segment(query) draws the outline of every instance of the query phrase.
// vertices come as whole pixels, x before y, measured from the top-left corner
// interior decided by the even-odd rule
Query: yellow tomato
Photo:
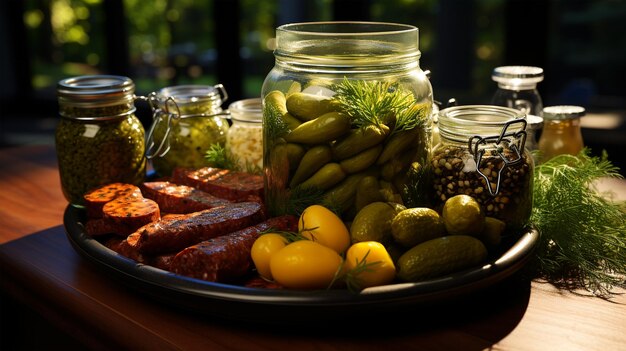
[[[337,252],[325,246],[313,241],[307,240],[300,240],[289,244],[273,255],[270,260],[270,267],[272,275],[275,281],[287,288],[300,289],[323,289],[329,287],[333,280],[342,263],[342,258]]]
[[[287,245],[287,240],[282,235],[275,233],[268,233],[262,235],[255,240],[251,249],[251,256],[254,264],[259,274],[264,278],[271,280],[273,279],[270,268],[270,260],[273,255]]]
[[[343,268],[348,275],[348,279],[354,279],[359,288],[363,288],[391,283],[395,279],[396,269],[394,263],[385,247],[381,243],[374,241],[366,241],[353,244],[346,252],[346,259]],[[366,264],[370,264],[364,269],[358,269]]]
[[[341,255],[350,246],[350,236],[349,231],[344,223],[335,213],[320,205],[312,205],[305,209],[299,219],[298,228],[302,235],[311,240],[317,242],[334,250]]]

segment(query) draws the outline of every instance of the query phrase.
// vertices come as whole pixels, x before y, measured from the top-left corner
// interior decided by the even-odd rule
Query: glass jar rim
[[[262,123],[262,102],[261,98],[250,98],[236,101],[230,104],[228,108],[228,111],[232,120],[245,122],[258,123]]]
[[[397,34],[413,32],[417,32],[418,28],[412,25],[388,22],[349,21],[323,21],[319,22],[302,22],[285,24],[278,27],[276,31],[281,31],[301,34],[325,36],[344,36],[367,35],[382,35]]]
[[[175,86],[172,86],[161,88],[157,93],[158,98],[164,100],[171,97],[178,104],[186,105],[205,102],[218,103],[220,106],[225,99],[225,97],[222,101],[218,88],[206,85],[179,85]]]
[[[276,46],[274,52],[277,62],[284,65],[295,67],[299,70],[305,70],[317,71],[327,69],[331,72],[338,70],[342,71],[351,67],[359,67],[360,71],[376,74],[391,67],[400,70],[405,70],[409,67],[417,67],[421,56],[419,49],[419,29],[415,26],[404,24],[380,22],[335,21],[337,22],[307,22],[286,24],[278,27],[276,31]]]
[[[517,132],[525,130],[527,125],[526,120],[526,115],[522,112],[516,109],[501,106],[489,105],[463,105],[449,107],[439,111],[438,118],[438,124],[441,137],[447,140],[463,143],[467,143],[472,138],[479,136],[483,137],[492,136],[496,136],[502,133],[504,127],[506,127],[508,132]],[[512,125],[511,121],[524,120],[524,123]]]

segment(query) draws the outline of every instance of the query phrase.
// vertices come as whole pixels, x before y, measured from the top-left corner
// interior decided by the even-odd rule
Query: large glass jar
[[[253,98],[236,101],[230,104],[228,109],[230,113],[231,120],[231,124],[228,131],[226,143],[226,149],[234,159],[239,169],[251,173],[261,173],[263,164],[263,152],[262,111],[262,103],[260,98]]]
[[[96,75],[75,77],[61,80],[57,86],[60,120],[55,133],[55,139],[62,191],[65,197],[73,206],[80,207],[84,206],[83,195],[88,191],[101,185],[117,182],[137,184],[144,180],[146,168],[144,129],[140,121],[135,115],[134,97],[135,85],[131,79],[120,76]]]
[[[322,204],[334,210],[346,220],[355,215],[355,196],[361,180],[373,177],[388,199],[402,202],[411,167],[417,163],[428,162],[431,145],[431,112],[433,101],[431,84],[419,65],[418,28],[409,25],[385,23],[353,22],[318,22],[289,24],[278,27],[276,34],[275,65],[266,77],[262,89],[264,112],[264,166],[266,203],[270,214],[298,213],[310,204]]]
[[[432,184],[435,197],[435,208],[440,210],[447,199],[460,194],[470,195],[481,204],[486,216],[498,218],[506,223],[508,229],[516,231],[526,225],[531,215],[532,207],[534,161],[531,155],[525,147],[527,122],[523,113],[518,110],[499,106],[472,105],[451,107],[440,111],[438,119],[441,141],[433,150],[431,163],[433,179]]]
[[[219,84],[215,86],[193,85],[183,85],[163,88],[156,93],[157,105],[152,128],[149,148],[152,165],[158,176],[170,176],[174,168],[180,167],[197,169],[209,165],[205,155],[214,143],[224,147],[229,126],[228,122],[224,117],[228,114],[220,107],[228,97],[223,85]]]

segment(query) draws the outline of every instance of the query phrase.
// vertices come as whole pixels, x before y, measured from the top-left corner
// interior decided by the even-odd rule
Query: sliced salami
[[[119,197],[132,197],[141,198],[142,194],[140,188],[135,185],[123,183],[112,183],[92,190],[88,192],[83,196],[85,201],[86,213],[88,218],[101,218],[103,214],[103,206],[107,203]]]
[[[103,219],[107,220],[117,235],[127,236],[146,224],[160,220],[160,210],[158,204],[153,200],[141,197],[119,197],[106,203],[103,208]]]

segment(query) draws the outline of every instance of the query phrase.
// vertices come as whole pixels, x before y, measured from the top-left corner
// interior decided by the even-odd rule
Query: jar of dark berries
[[[534,162],[530,153],[525,147],[527,135],[525,114],[515,109],[497,106],[478,105],[456,106],[441,110],[438,117],[441,141],[433,150],[431,163],[433,179],[432,183],[435,206],[441,208],[447,199],[460,194],[470,195],[480,203],[486,216],[497,218],[505,222],[509,230],[519,230],[527,224],[532,211],[533,179]]]

